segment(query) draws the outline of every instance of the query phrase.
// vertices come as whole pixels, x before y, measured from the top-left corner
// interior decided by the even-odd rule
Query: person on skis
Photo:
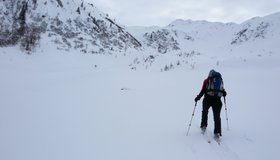
[[[222,136],[221,131],[221,120],[220,116],[222,105],[221,96],[226,97],[227,93],[224,88],[222,77],[220,73],[212,69],[209,73],[208,77],[204,80],[200,93],[196,96],[195,101],[196,102],[200,100],[202,96],[204,96],[202,108],[202,115],[201,124],[200,128],[204,131],[205,131],[208,124],[207,122],[208,118],[208,111],[211,106],[212,108],[214,120],[214,137],[218,137]]]

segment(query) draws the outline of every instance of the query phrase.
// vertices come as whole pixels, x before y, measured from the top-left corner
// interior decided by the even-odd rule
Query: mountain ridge
[[[139,37],[141,43],[145,44],[148,40],[146,35],[153,36],[151,35],[160,37],[162,32],[164,32],[169,35],[175,32],[177,33],[168,39],[165,37],[160,40],[165,43],[160,43],[153,48],[158,48],[158,52],[162,53],[160,47],[169,42],[175,41],[179,42],[175,49],[171,49],[175,47],[165,45],[168,52],[173,51],[177,52],[180,47],[180,53],[190,49],[181,50],[184,48],[189,48],[192,46],[196,46],[192,49],[197,50],[204,47],[208,48],[214,45],[218,45],[226,47],[230,49],[241,45],[245,45],[248,43],[258,41],[268,41],[271,37],[275,42],[275,38],[280,40],[277,35],[280,35],[280,30],[277,28],[280,28],[280,16],[279,12],[274,14],[269,15],[262,17],[258,17],[252,18],[240,24],[234,23],[210,22],[203,20],[198,21],[186,20],[179,19],[175,20],[168,25],[162,28],[158,27],[153,30],[150,28],[145,31],[145,28],[137,27],[139,28],[132,27],[128,30],[133,33],[135,37]],[[179,32],[181,33],[181,37],[189,37],[187,38],[180,38]],[[217,49],[220,47],[216,47],[216,51]]]

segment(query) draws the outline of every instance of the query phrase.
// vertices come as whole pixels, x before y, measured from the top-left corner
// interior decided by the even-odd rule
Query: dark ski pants
[[[201,127],[207,127],[208,123],[207,124],[208,116],[208,111],[211,106],[212,108],[214,120],[214,134],[218,134],[217,133],[221,135],[221,120],[220,115],[222,106],[222,102],[221,102],[220,98],[217,98],[205,97],[203,100],[202,118],[201,123]]]

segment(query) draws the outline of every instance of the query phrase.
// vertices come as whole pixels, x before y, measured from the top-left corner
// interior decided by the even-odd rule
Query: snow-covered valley
[[[254,56],[245,60],[237,58],[224,58],[223,64],[217,65],[208,60],[197,64],[195,68],[187,66],[181,66],[167,72],[163,72],[156,70],[132,70],[127,66],[130,62],[129,56],[120,57],[63,52],[55,53],[36,53],[32,55],[23,54],[15,48],[7,48],[0,52],[0,98],[0,159],[11,160],[47,160],[76,159],[125,160],[184,159],[253,159],[257,160],[270,159],[278,159],[278,146],[280,142],[279,136],[280,132],[277,128],[279,119],[278,113],[280,104],[277,100],[278,96],[280,73],[279,55],[273,55],[264,57]],[[201,89],[202,82],[212,67],[222,73],[228,95],[227,104],[230,130],[226,129],[225,111],[223,107],[221,118],[223,133],[220,146],[214,141],[207,143],[208,139],[200,134],[201,102],[198,103],[190,133],[186,136],[187,129],[194,105],[194,98]],[[208,137],[212,137],[213,124],[212,111],[210,110],[209,118]]]

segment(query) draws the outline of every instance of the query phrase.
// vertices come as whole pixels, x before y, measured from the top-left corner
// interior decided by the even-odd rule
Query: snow
[[[82,52],[70,47],[63,47],[63,43],[54,43],[61,41],[59,36],[49,36],[49,32],[41,34],[40,44],[30,52],[23,52],[19,46],[0,48],[0,160],[158,160],[184,160],[188,159],[227,160],[261,160],[265,159],[278,160],[278,147],[280,143],[278,126],[280,101],[278,101],[280,86],[279,23],[279,13],[263,17],[253,18],[241,24],[185,20],[177,20],[165,27],[125,27],[114,21],[141,42],[143,46],[138,50],[134,48],[133,41],[121,41],[124,46],[112,53],[102,46],[102,41],[95,44],[86,43],[94,52]],[[203,81],[212,68],[222,73],[227,93],[227,104],[229,120],[229,130],[227,130],[224,104],[221,115],[223,135],[219,146],[213,139],[213,117],[210,109],[207,132],[206,136],[200,135],[201,101],[198,102],[192,125],[188,137],[186,135],[194,107],[194,99],[199,92]],[[83,1],[65,0],[61,8],[58,1],[50,1],[47,6],[44,2],[37,2],[34,13],[45,14],[51,19],[57,17],[66,23],[69,18],[86,20],[91,15],[101,20],[109,16],[89,4],[82,4]],[[143,35],[148,34],[155,32],[163,37],[157,40],[167,47],[167,53],[158,53],[159,45],[157,41],[149,42]],[[178,42],[179,50],[171,50],[174,39]],[[86,33],[81,33],[82,38],[92,40]],[[120,39],[117,31],[111,38]],[[113,46],[109,40],[107,49]],[[105,49],[103,53],[99,52],[100,47]],[[4,19],[9,27],[9,19]],[[76,12],[79,6],[82,12]],[[231,44],[235,39],[237,43]],[[206,142],[211,139],[211,143]]]
[[[278,98],[280,75],[279,55],[275,54],[259,56],[237,52],[232,55],[224,54],[219,56],[214,60],[208,55],[198,55],[193,58],[196,63],[194,68],[183,65],[167,72],[161,72],[157,70],[131,70],[128,66],[131,61],[132,55],[123,56],[97,55],[58,51],[51,48],[28,55],[12,47],[13,48],[0,48],[0,132],[0,159],[7,160],[63,160],[89,159],[108,160],[154,160],[209,159],[245,160],[249,159],[260,160],[267,159],[274,160],[279,159],[278,152],[280,130],[278,128],[280,105]],[[220,147],[216,142],[207,143],[207,139],[200,134],[201,100],[198,103],[192,125],[188,137],[186,134],[194,105],[194,98],[199,92],[204,79],[212,67],[222,73],[226,89],[228,93],[227,104],[230,130],[226,129],[226,121],[224,107],[221,114],[223,134]],[[208,131],[210,139],[212,137],[213,125],[212,111],[210,109]],[[221,62],[218,66],[214,63],[217,59]]]

